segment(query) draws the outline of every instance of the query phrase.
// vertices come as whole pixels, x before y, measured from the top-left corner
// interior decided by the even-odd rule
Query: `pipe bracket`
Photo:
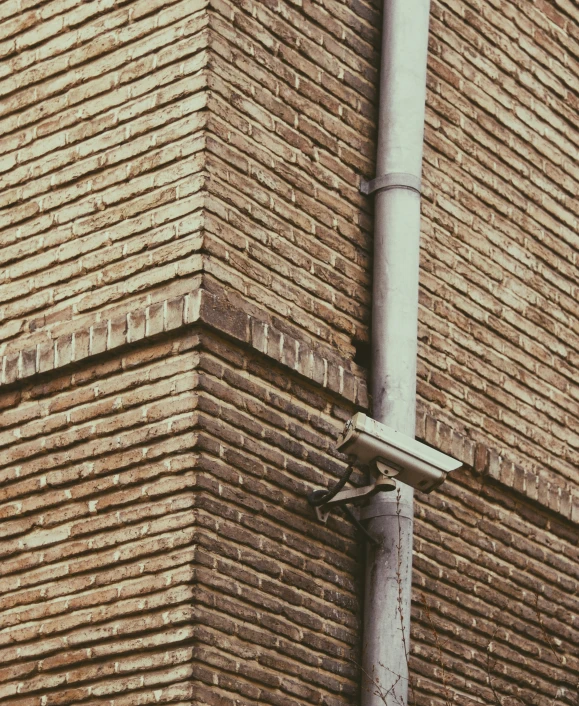
[[[371,181],[367,181],[362,177],[360,187],[361,194],[370,195],[376,192],[391,189],[398,188],[409,189],[421,194],[421,179],[409,173],[390,173],[377,177]]]

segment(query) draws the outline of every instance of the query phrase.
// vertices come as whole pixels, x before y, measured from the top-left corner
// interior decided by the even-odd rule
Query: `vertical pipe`
[[[384,0],[384,9],[376,176],[403,175],[400,179],[389,177],[394,185],[375,194],[374,274],[372,330],[372,378],[373,418],[409,436],[415,433],[419,247],[420,225],[420,192],[408,187],[408,183],[421,182],[428,42],[429,0]],[[368,546],[364,612],[362,706],[405,706],[408,702],[408,658],[411,597],[413,512],[413,490],[401,485],[398,492],[376,494],[362,512],[370,533],[380,541],[377,547]]]

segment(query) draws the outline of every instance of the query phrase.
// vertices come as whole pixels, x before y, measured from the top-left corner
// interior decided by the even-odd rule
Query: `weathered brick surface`
[[[358,703],[362,549],[360,539],[339,513],[319,525],[304,498],[309,489],[329,483],[344,467],[333,446],[344,420],[357,409],[369,409],[364,348],[369,339],[372,205],[358,190],[360,176],[372,177],[381,3],[370,0],[227,0],[160,2],[156,0],[6,0],[0,9],[0,550],[0,702],[19,706],[173,704],[341,705]],[[413,703],[421,706],[574,704],[579,664],[577,606],[579,490],[575,456],[579,445],[577,218],[579,11],[569,0],[433,0],[428,80],[421,265],[417,437],[465,462],[466,469],[417,506],[411,671]]]
[[[284,694],[316,702],[322,692],[346,702],[356,690],[356,669],[348,657],[357,640],[356,546],[351,528],[341,519],[326,528],[316,522],[303,498],[308,488],[342,469],[332,446],[342,419],[353,410],[340,405],[340,397],[319,396],[313,386],[284,379],[283,368],[274,371],[261,357],[247,358],[243,349],[206,336],[199,351],[199,336],[192,333],[142,346],[21,387],[16,405],[13,393],[4,393],[0,438],[2,568],[0,572],[1,642],[0,698],[16,704],[195,702],[216,703],[220,692],[242,693],[257,703]]]
[[[420,394],[444,421],[508,455],[511,460],[536,472],[546,467],[577,484],[576,458],[579,441],[579,390],[577,374],[579,336],[577,258],[577,149],[579,134],[576,112],[579,66],[577,36],[578,8],[572,3],[481,2],[442,0],[432,6],[426,142],[421,297]]]
[[[17,401],[13,392],[4,392],[0,442],[2,563],[0,652],[5,663],[0,698],[15,704],[69,703],[112,704],[149,703],[353,703],[357,700],[362,545],[349,523],[334,513],[326,526],[319,524],[304,499],[308,489],[325,484],[344,467],[333,446],[344,419],[356,409],[342,398],[294,375],[259,352],[212,334],[192,332],[129,348],[69,372],[21,385]],[[459,695],[461,703],[493,703],[488,674],[496,691],[503,696],[517,690],[527,703],[542,704],[572,680],[579,666],[576,586],[577,582],[577,528],[506,493],[503,487],[467,471],[417,506],[412,671],[417,704],[440,703],[446,692]]]
[[[571,704],[575,702],[579,659],[577,644],[577,600],[578,538],[577,525],[559,522],[555,517],[505,493],[504,487],[492,484],[482,486],[472,475],[461,473],[454,483],[447,483],[441,493],[419,501],[415,526],[412,671],[414,675],[415,704],[480,703]]]
[[[199,367],[200,423],[215,439],[212,447],[203,445],[200,464],[214,476],[211,485],[220,502],[210,502],[210,528],[219,527],[234,544],[226,550],[243,577],[241,587],[231,584],[238,574],[222,562],[223,538],[212,538],[213,566],[220,574],[219,591],[241,600],[236,608],[220,608],[217,598],[210,605],[229,615],[220,625],[228,638],[217,640],[224,652],[254,657],[260,664],[259,670],[246,670],[259,685],[251,694],[255,703],[285,703],[286,673],[301,678],[300,690],[292,684],[293,703],[356,703],[357,694],[351,683],[357,679],[360,610],[358,582],[361,547],[335,514],[326,528],[316,523],[304,499],[306,488],[323,483],[320,470],[331,476],[340,471],[332,453],[332,444],[347,408],[331,406],[319,393],[311,397],[265,359],[228,346],[225,341],[204,336]],[[579,663],[576,586],[579,562],[577,527],[505,492],[504,486],[465,471],[434,495],[420,498],[416,513],[412,672],[415,704],[495,703],[493,688],[501,699],[517,693],[527,704],[544,704],[561,695],[560,703],[572,703]],[[219,668],[239,675],[233,683],[226,680],[229,704],[240,694],[250,697],[241,668],[235,660],[219,663]],[[255,616],[255,608],[273,605],[269,592],[282,599],[271,609],[282,612],[283,620],[275,623],[276,638],[268,636],[263,613]],[[243,628],[249,614],[255,627],[248,637]],[[315,675],[286,657],[319,668]],[[319,666],[333,675],[320,677]],[[268,580],[272,577],[283,582],[283,588]],[[310,653],[314,647],[328,656]],[[344,550],[349,559],[337,557]],[[269,657],[271,647],[278,655]]]
[[[0,506],[2,543],[0,653],[2,657],[0,700],[10,704],[134,703],[183,702],[191,697],[191,662],[195,612],[193,601],[195,538],[197,530],[195,489],[197,402],[195,335],[105,360],[22,387],[18,406],[10,405],[1,413],[0,472],[2,477]]]
[[[0,347],[12,359],[42,344],[55,349],[54,339],[165,300],[168,287],[179,298],[201,271],[351,358],[354,343],[368,341],[371,205],[358,191],[359,176],[372,174],[379,15],[373,5],[332,3],[214,2],[200,3],[89,5],[49,3],[41,10],[6,10],[1,128],[5,187],[2,199]],[[425,407],[447,424],[537,475],[554,472],[566,479],[549,483],[576,483],[577,417],[576,223],[574,214],[576,129],[573,110],[576,84],[575,9],[512,2],[485,4],[433,2],[427,120],[421,289],[419,393]],[[8,375],[27,375],[33,364],[29,358],[9,365]]]
[[[3,194],[0,198],[0,346],[7,351],[23,347],[22,338],[49,339],[52,326],[60,322],[99,321],[102,312],[118,304],[129,308],[142,300],[155,301],[156,291],[176,277],[185,277],[200,268],[195,256],[200,242],[206,111],[207,16],[202,2],[151,2],[143,0],[130,3],[50,2],[2,24],[5,36],[0,84],[0,144]]]

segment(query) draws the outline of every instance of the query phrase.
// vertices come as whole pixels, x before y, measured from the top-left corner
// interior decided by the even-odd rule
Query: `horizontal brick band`
[[[499,451],[455,431],[448,425],[439,421],[425,410],[419,408],[417,415],[416,437],[443,452],[453,456],[462,461],[464,465],[472,469],[483,477],[487,477],[511,489],[574,522],[579,522],[579,490],[556,474],[535,464],[524,465],[520,462],[516,463],[502,455]]]
[[[284,325],[283,331],[272,324],[265,313],[248,307],[244,310],[241,298],[232,301],[224,290],[216,291],[212,292],[202,287],[183,295],[166,299],[126,314],[104,320],[61,336],[55,328],[50,341],[4,355],[1,359],[1,371],[0,386],[10,385],[27,379],[35,375],[56,370],[72,363],[77,363],[100,354],[193,324],[203,324],[253,348],[308,379],[364,409],[368,407],[367,389],[362,370],[352,363],[341,358],[328,346],[306,340],[296,326]]]
[[[164,300],[121,316],[106,319],[83,329],[60,336],[55,328],[52,341],[3,356],[1,360],[1,387],[25,381],[35,375],[57,370],[70,364],[192,325],[202,325],[227,336],[263,354],[290,370],[362,409],[368,409],[369,403],[366,381],[361,368],[339,356],[329,346],[306,339],[300,330],[286,323],[282,332],[265,313],[248,305],[239,297],[232,298],[226,290],[218,288],[206,277],[198,288],[186,294]],[[579,521],[579,491],[556,474],[535,464],[526,467],[503,456],[499,451],[467,437],[438,420],[425,409],[418,407],[416,437],[443,452],[454,456],[476,472],[517,491],[528,498],[574,522]],[[212,292],[202,284],[210,285]]]

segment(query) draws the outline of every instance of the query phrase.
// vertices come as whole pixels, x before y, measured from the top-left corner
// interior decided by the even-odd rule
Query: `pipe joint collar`
[[[360,188],[361,194],[370,195],[376,192],[385,190],[398,188],[407,189],[414,191],[420,195],[421,193],[421,179],[412,174],[408,173],[393,172],[377,177],[369,182],[361,178]]]
[[[400,502],[402,503],[390,502],[382,503],[376,502],[378,503],[371,503],[367,506],[361,508],[360,515],[360,520],[367,520],[376,517],[388,516],[393,517],[397,516],[401,518],[412,519],[413,517],[413,505],[409,503]]]

